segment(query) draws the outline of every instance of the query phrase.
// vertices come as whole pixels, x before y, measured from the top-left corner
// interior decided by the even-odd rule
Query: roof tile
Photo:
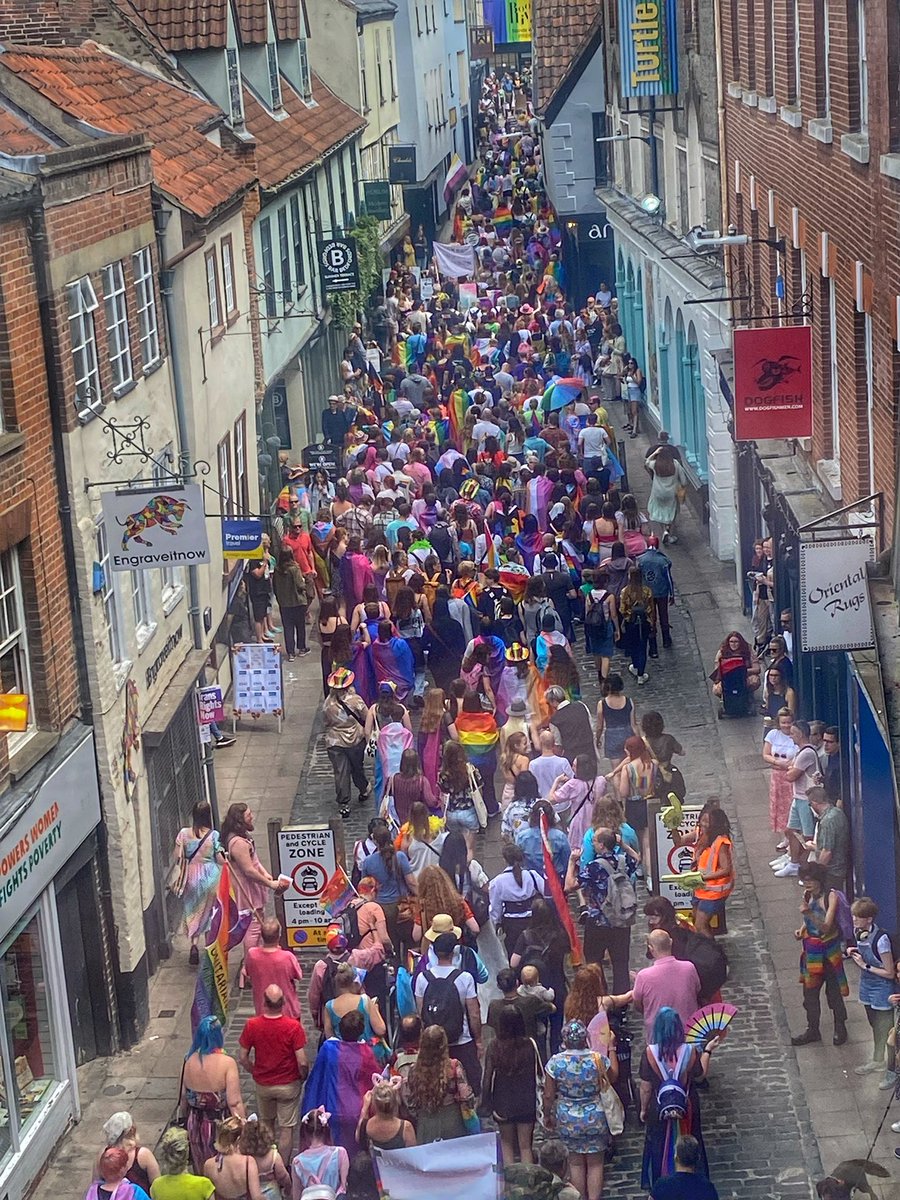
[[[276,37],[280,40],[294,40],[301,36],[301,30],[299,17],[301,0],[275,0],[273,5],[275,17]]]
[[[365,126],[365,118],[331,92],[318,76],[312,74],[314,105],[307,106],[286,80],[282,80],[283,103],[288,116],[277,121],[245,87],[244,92],[245,125],[257,142],[257,165],[260,184],[265,188],[274,188],[308,168],[331,149]]]
[[[49,140],[43,137],[18,115],[0,105],[0,148],[4,153],[14,156],[40,154],[50,151],[55,148]]]
[[[601,0],[533,0],[533,46],[535,111],[543,114],[555,94],[565,81],[580,52],[593,34],[602,16]]]
[[[222,116],[219,110],[192,92],[147,73],[98,48],[93,42],[77,48],[43,48],[38,51],[8,45],[2,63],[62,110],[110,133],[146,133],[152,144],[151,154],[155,177],[161,189],[189,211],[204,219],[253,183],[254,176],[210,141],[199,129]]]
[[[166,49],[173,52],[187,50],[225,48],[227,36],[227,0],[190,0],[189,4],[182,0],[130,0],[130,4],[138,12]]]

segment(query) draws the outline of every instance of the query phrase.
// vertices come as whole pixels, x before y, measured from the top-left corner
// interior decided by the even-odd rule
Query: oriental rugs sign
[[[678,57],[677,53],[676,0],[619,0],[621,95],[625,97],[670,95],[678,92]]]
[[[805,651],[831,651],[864,649],[874,646],[874,632],[866,565],[875,559],[874,543],[868,538],[847,538],[840,540],[800,542],[801,647]]]

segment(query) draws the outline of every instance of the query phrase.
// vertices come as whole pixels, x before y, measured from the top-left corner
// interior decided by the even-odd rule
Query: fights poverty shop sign
[[[210,561],[202,488],[195,484],[175,487],[163,484],[157,489],[111,492],[100,496],[109,554],[109,564],[113,572],[155,569],[168,566],[199,566]]]
[[[678,92],[678,66],[676,14],[676,0],[619,0],[621,95],[627,97],[672,95]]]

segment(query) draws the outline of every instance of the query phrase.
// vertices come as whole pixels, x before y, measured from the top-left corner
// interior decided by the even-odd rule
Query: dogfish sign
[[[210,558],[202,491],[200,485],[171,486],[163,484],[157,490],[121,491],[101,495],[101,503],[110,567],[113,572],[155,569],[166,566],[196,566],[208,563]]]

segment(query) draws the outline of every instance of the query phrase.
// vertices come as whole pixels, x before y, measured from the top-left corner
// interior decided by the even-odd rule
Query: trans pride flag
[[[252,913],[239,908],[228,865],[224,864],[221,871],[215,902],[204,948],[201,955],[191,1013],[192,1031],[196,1031],[199,1022],[206,1016],[215,1015],[224,1026],[227,1018],[228,1000],[228,953],[243,940],[252,919]]]

